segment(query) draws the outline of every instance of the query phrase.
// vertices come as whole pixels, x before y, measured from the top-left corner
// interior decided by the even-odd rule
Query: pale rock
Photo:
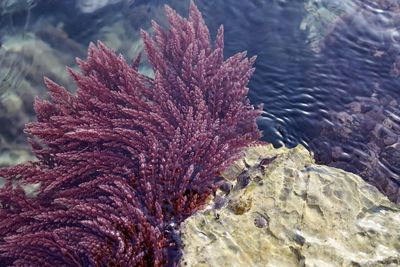
[[[180,266],[258,266],[262,267],[309,266],[400,266],[400,207],[392,203],[374,187],[363,181],[359,176],[331,167],[316,165],[307,150],[301,146],[291,149],[281,148],[276,150],[271,146],[259,146],[248,149],[245,159],[234,164],[224,175],[227,179],[233,180],[240,175],[247,174],[252,181],[244,188],[237,187],[228,194],[217,192],[217,198],[226,197],[225,205],[216,209],[212,202],[205,210],[195,214],[183,223],[181,233],[183,245],[183,256]]]

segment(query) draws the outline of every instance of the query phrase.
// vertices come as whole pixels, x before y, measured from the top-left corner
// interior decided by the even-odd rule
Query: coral
[[[245,53],[239,53],[226,60],[223,59],[223,27],[218,30],[214,49],[211,45],[209,32],[197,7],[191,2],[189,18],[182,18],[167,6],[166,11],[170,27],[166,31],[153,21],[153,37],[142,31],[146,52],[155,74],[154,80],[138,72],[139,56],[131,65],[101,43],[89,45],[87,61],[77,60],[81,73],[68,69],[78,88],[75,95],[48,79],[44,79],[52,100],[35,100],[36,121],[27,125],[25,129],[38,161],[1,169],[0,176],[5,179],[5,186],[0,191],[0,266],[158,266],[169,264],[179,242],[175,232],[176,227],[201,206],[221,183],[215,177],[240,155],[243,148],[255,142],[260,136],[255,120],[262,110],[253,108],[247,97],[247,85],[253,70],[254,57],[247,59]],[[26,196],[22,186],[41,183],[33,197]]]

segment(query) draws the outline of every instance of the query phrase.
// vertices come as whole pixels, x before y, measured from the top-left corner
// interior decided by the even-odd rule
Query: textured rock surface
[[[187,220],[182,227],[183,255],[181,266],[400,266],[400,210],[398,205],[392,203],[374,187],[366,183],[358,176],[335,168],[316,165],[306,150],[300,146],[291,150],[283,148],[275,150],[270,146],[261,146],[249,149],[245,160],[239,162],[223,175],[229,180],[217,194],[213,202],[203,211],[196,214]]]

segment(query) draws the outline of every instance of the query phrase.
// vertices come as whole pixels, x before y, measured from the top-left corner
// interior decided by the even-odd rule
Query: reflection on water
[[[197,0],[198,5],[213,33],[221,23],[225,26],[226,57],[246,49],[250,55],[257,55],[256,70],[250,85],[250,97],[254,104],[264,103],[265,111],[258,124],[264,132],[264,140],[271,142],[277,147],[284,145],[291,147],[301,143],[313,151],[317,162],[341,168],[359,174],[389,196],[392,200],[399,201],[400,173],[400,88],[400,6],[397,0],[262,0],[248,1],[226,0]],[[0,96],[0,165],[7,165],[31,158],[22,132],[24,123],[34,118],[32,104],[34,95],[45,96],[42,76],[45,75],[63,85],[71,84],[63,69],[65,65],[74,67],[74,57],[84,57],[88,43],[99,39],[129,58],[133,57],[144,48],[139,40],[139,30],[149,28],[152,18],[163,21],[162,6],[166,2],[185,15],[189,1],[173,0],[166,1],[118,0],[67,0],[63,1],[41,0],[7,0],[0,3]],[[140,70],[151,76],[151,71],[144,63]]]

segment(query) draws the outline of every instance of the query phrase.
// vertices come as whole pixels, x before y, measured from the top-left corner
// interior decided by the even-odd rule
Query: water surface
[[[260,0],[247,1],[227,0],[198,0],[197,3],[213,36],[221,23],[225,28],[225,57],[230,56],[237,52],[246,50],[249,56],[257,55],[256,71],[251,81],[249,96],[254,104],[264,103],[264,112],[258,123],[264,134],[263,139],[276,147],[283,146],[293,147],[301,143],[314,153],[317,162],[341,168],[359,174],[388,195],[393,200],[398,201],[400,182],[400,93],[399,89],[400,63],[400,6],[397,0],[364,1],[354,0]],[[7,0],[0,7],[0,77],[1,81],[0,136],[0,165],[6,165],[27,160],[31,157],[22,130],[25,123],[35,117],[32,107],[33,95],[46,96],[41,76],[45,75],[73,90],[69,76],[65,76],[64,65],[75,66],[74,57],[85,57],[86,47],[90,41],[101,40],[130,59],[144,48],[139,40],[139,28],[148,29],[153,18],[164,23],[162,5],[168,3],[182,14],[187,15],[188,1],[171,0],[165,1],[114,0],[110,1],[70,0],[62,1],[40,0]],[[141,67],[142,72],[152,75],[151,71],[144,63]]]

